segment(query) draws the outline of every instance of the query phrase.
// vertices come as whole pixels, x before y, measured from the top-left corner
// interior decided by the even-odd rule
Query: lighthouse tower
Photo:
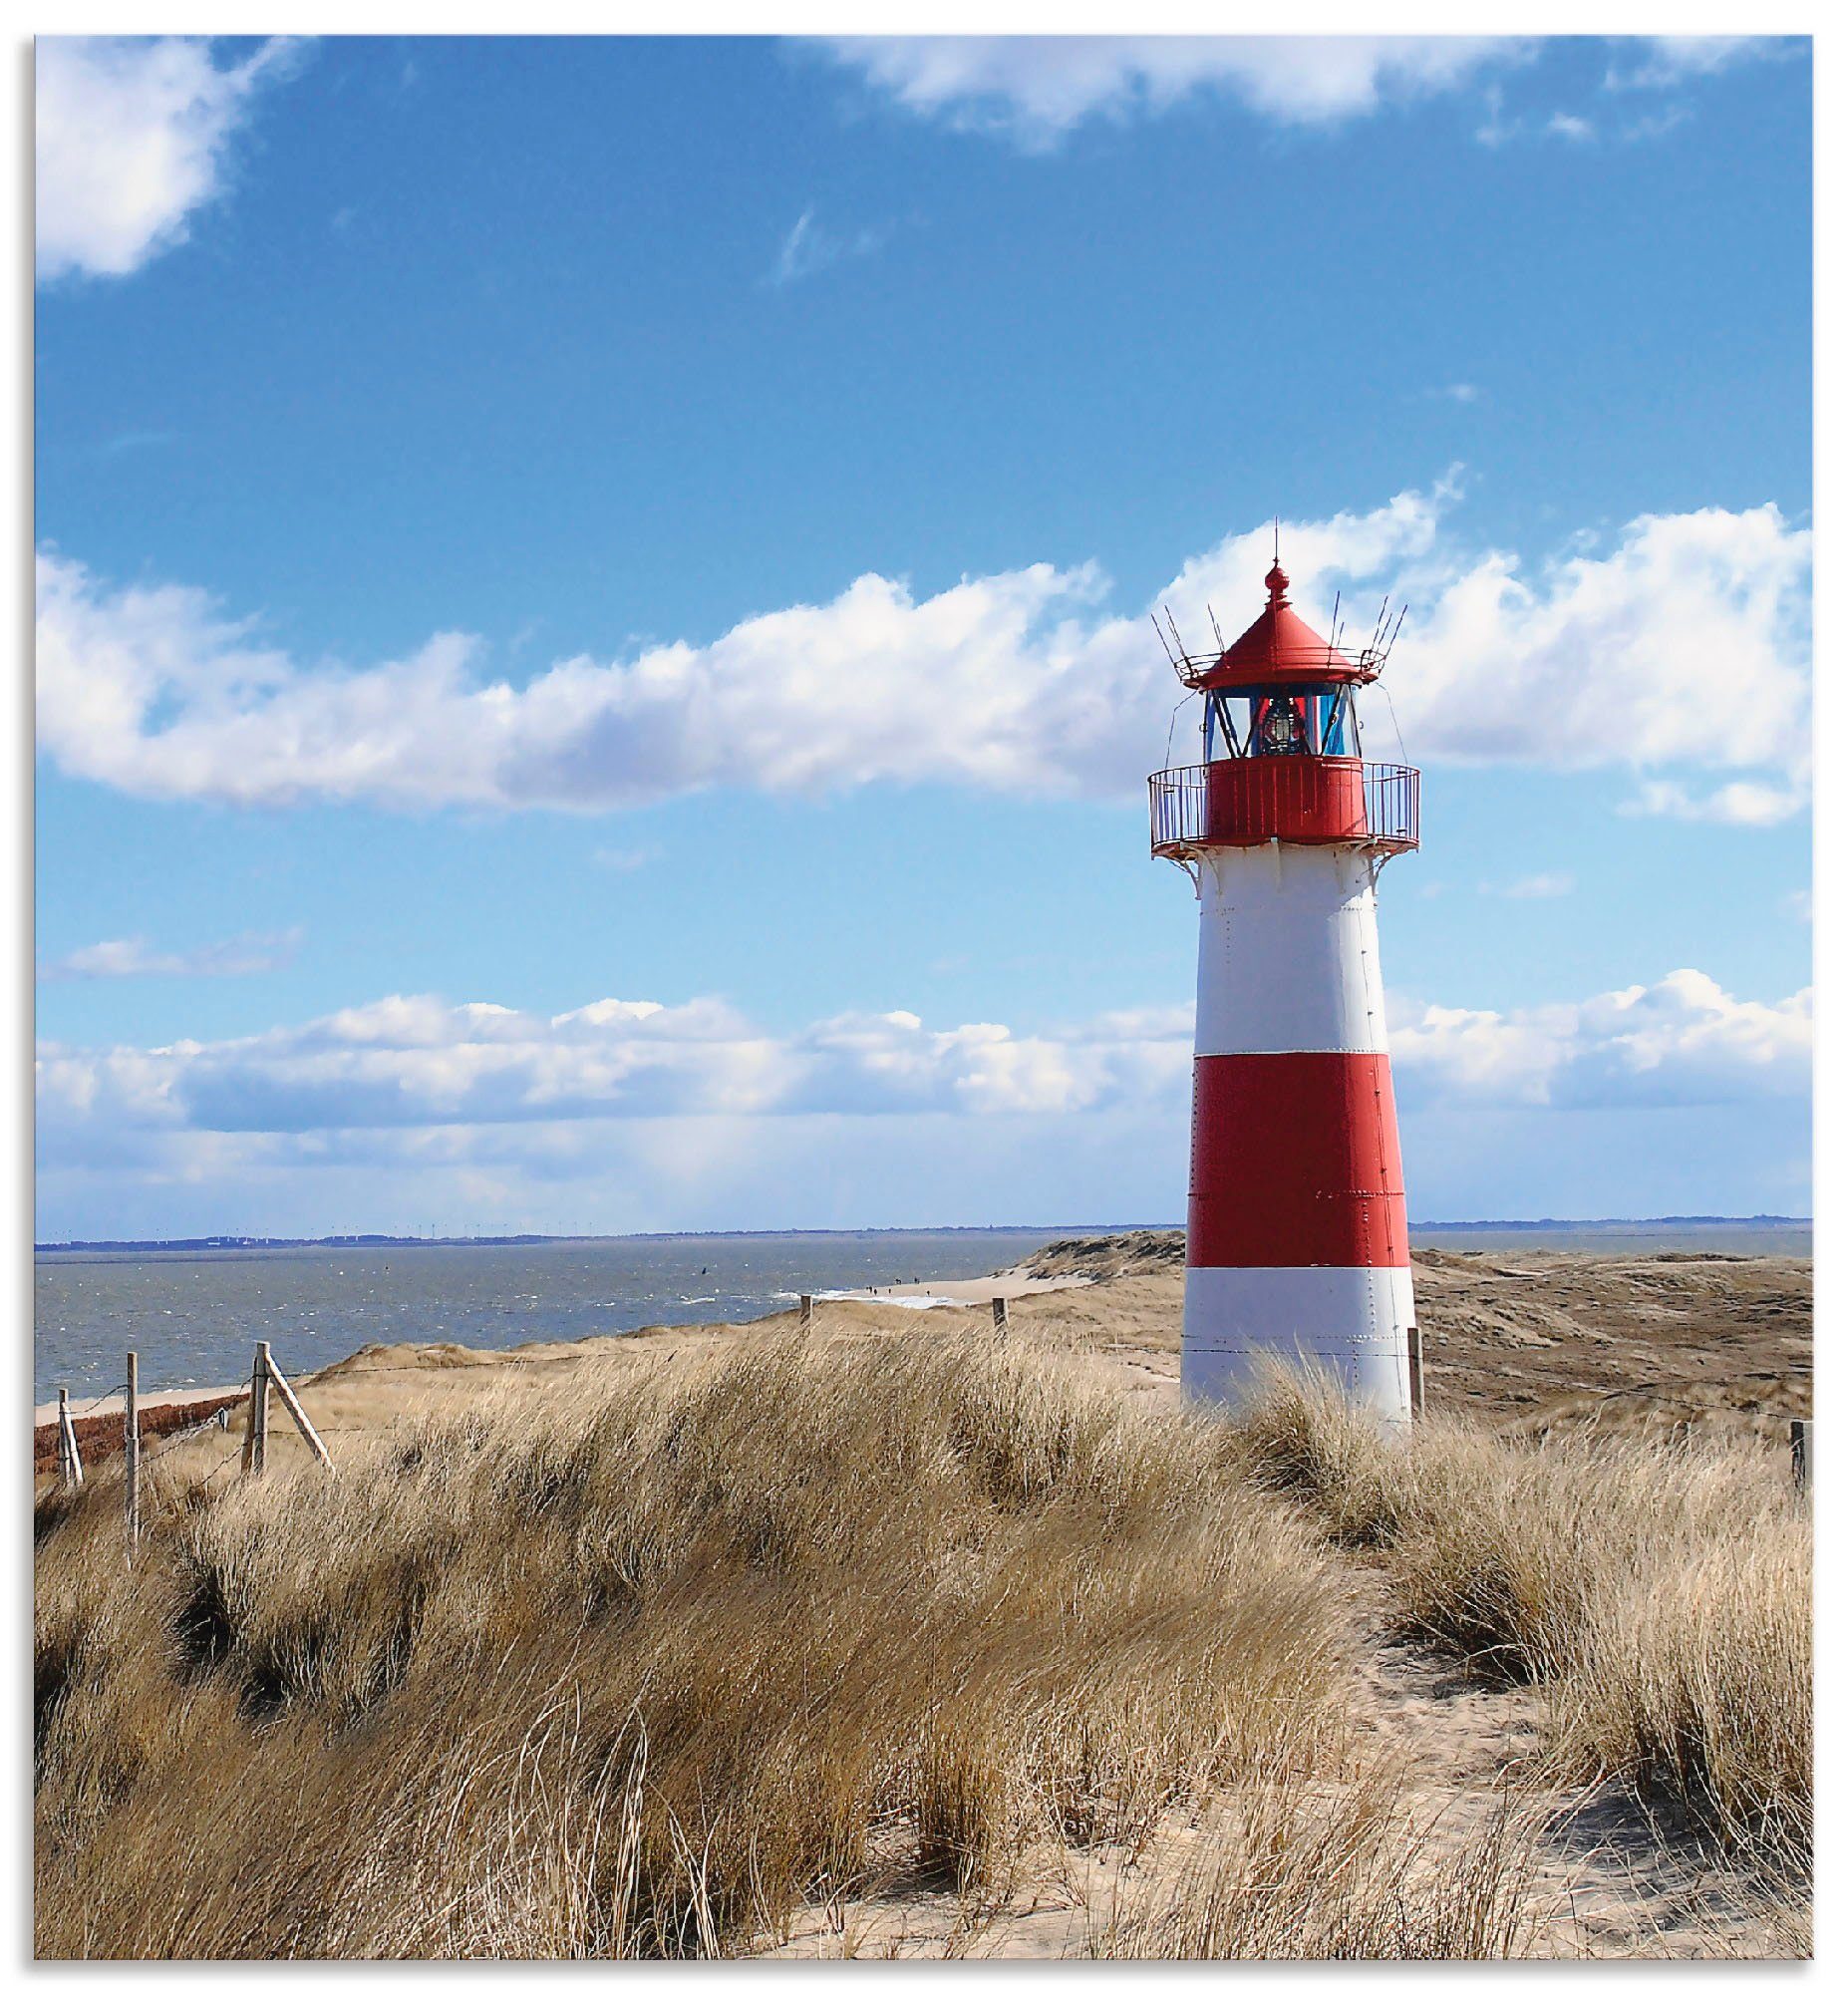
[[[1204,696],[1203,761],[1150,778],[1152,852],[1185,865],[1196,881],[1200,920],[1182,1382],[1189,1397],[1232,1402],[1254,1383],[1268,1356],[1331,1368],[1345,1388],[1396,1424],[1420,1407],[1422,1389],[1397,1127],[1387,1053],[1376,915],[1376,879],[1386,857],[1417,845],[1418,772],[1361,760],[1354,697],[1385,662],[1379,642],[1351,657],[1293,610],[1282,565],[1272,565],[1263,614],[1224,650],[1175,661],[1184,683]]]

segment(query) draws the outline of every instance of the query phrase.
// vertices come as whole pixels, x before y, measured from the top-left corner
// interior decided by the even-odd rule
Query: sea
[[[787,1307],[803,1292],[823,1297],[859,1287],[891,1288],[902,1305],[907,1284],[980,1277],[1005,1269],[1056,1239],[1117,1228],[1094,1227],[710,1234],[526,1241],[40,1249],[35,1266],[34,1401],[43,1403],[67,1386],[75,1407],[120,1389],[127,1351],[137,1351],[142,1389],[234,1386],[247,1374],[253,1343],[266,1339],[285,1374],[310,1372],[371,1344],[441,1341],[488,1349],[634,1330],[644,1325],[743,1321]],[[1638,1254],[1679,1251],[1809,1256],[1812,1238],[1806,1224],[1662,1221],[1599,1226],[1434,1226],[1413,1228],[1412,1244],[1465,1252],[1562,1251]]]
[[[235,1383],[247,1373],[253,1343],[265,1339],[286,1375],[312,1371],[372,1344],[449,1341],[488,1349],[635,1330],[646,1325],[743,1321],[787,1307],[800,1295],[983,1276],[1008,1268],[1073,1229],[986,1229],[713,1234],[494,1242],[78,1249],[42,1248],[35,1256],[35,1402],[43,1403],[67,1386],[74,1403],[121,1389],[126,1352],[135,1350],[143,1390]]]

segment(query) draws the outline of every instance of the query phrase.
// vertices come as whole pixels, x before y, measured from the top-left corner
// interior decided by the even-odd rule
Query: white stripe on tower
[[[1373,874],[1358,844],[1211,845],[1200,853],[1200,945],[1197,986],[1196,1057],[1295,1052],[1386,1053]]]

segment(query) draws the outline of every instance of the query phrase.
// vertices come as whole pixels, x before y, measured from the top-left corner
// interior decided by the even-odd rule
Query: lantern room
[[[1383,656],[1376,645],[1353,657],[1303,619],[1289,603],[1289,576],[1278,563],[1265,576],[1269,599],[1259,617],[1231,644],[1208,656],[1182,654],[1175,666],[1183,684],[1203,697],[1202,762],[1196,769],[1168,769],[1152,780],[1154,850],[1160,855],[1184,859],[1193,846],[1272,842],[1362,843],[1385,855],[1416,845],[1416,771],[1363,763],[1354,693],[1378,677]]]
[[[1355,661],[1310,625],[1290,606],[1288,574],[1276,563],[1265,577],[1270,600],[1256,621],[1212,662],[1199,661],[1183,678],[1204,696],[1204,761],[1282,756],[1354,756],[1359,750],[1353,714],[1353,690],[1377,675],[1367,661]]]

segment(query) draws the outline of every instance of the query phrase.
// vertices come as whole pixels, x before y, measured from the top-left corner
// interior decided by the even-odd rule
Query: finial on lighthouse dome
[[[1288,601],[1287,594],[1290,578],[1278,559],[1274,561],[1273,565],[1265,577],[1267,587],[1273,604],[1282,604]]]

